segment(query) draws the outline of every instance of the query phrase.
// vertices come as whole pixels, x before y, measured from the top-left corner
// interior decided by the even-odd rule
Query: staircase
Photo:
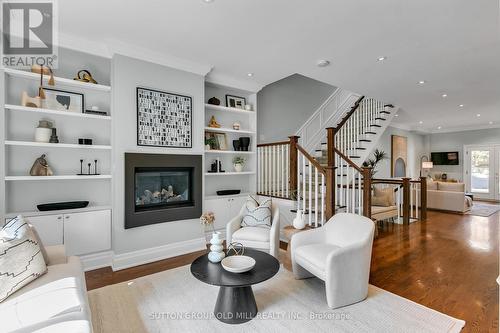
[[[392,187],[397,198],[398,216],[402,215],[404,224],[408,224],[411,219],[425,219],[426,214],[425,189],[425,179],[411,181],[409,178],[397,179],[373,179],[371,169],[363,166],[363,162],[368,156],[394,116],[393,106],[376,100],[337,89],[298,131],[305,137],[293,135],[286,141],[263,144],[258,144],[258,157],[257,184],[258,194],[286,199],[295,200],[297,209],[303,210],[310,226],[317,227],[321,226],[334,214],[341,211],[371,217],[371,201],[373,184]]]

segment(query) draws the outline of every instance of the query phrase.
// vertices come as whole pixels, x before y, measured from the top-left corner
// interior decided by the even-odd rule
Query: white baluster
[[[302,155],[302,153],[301,152],[302,157],[302,184],[303,202],[303,210],[305,213],[306,209],[306,200],[307,202],[306,193],[306,189],[307,191],[306,184],[306,160],[305,156]]]
[[[286,145],[285,148],[285,154],[286,162],[285,160],[286,170],[286,184],[285,182],[286,188],[286,198],[290,198],[289,189],[289,180],[290,178],[289,173],[290,165],[289,161],[290,161],[289,149],[289,145]]]
[[[315,180],[314,184],[315,198],[314,206],[315,214],[315,225],[317,228],[318,224],[318,199],[319,201],[318,194],[318,170],[315,166],[314,170],[315,172]]]
[[[301,181],[300,183],[301,177],[301,157],[300,153],[297,153],[297,195],[297,209],[300,209],[301,199]]]
[[[358,176],[357,180],[358,184],[358,214],[363,216],[364,212],[362,212],[362,190],[361,173],[359,172],[357,172],[357,176]]]
[[[350,166],[349,163],[346,169],[346,193],[346,212],[349,213],[351,212],[350,207],[349,182],[350,169],[352,168]]]
[[[308,203],[309,209],[309,225],[312,225],[312,165],[311,161],[308,161],[309,165],[308,164],[308,168],[309,192],[309,205]]]
[[[323,227],[325,220],[325,205],[324,201],[325,195],[325,177],[322,173],[321,176],[321,224]],[[335,203],[334,204],[335,206]]]

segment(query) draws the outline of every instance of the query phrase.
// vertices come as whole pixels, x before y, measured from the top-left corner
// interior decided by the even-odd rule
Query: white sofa
[[[470,210],[473,202],[467,197],[465,195],[465,183],[457,183],[433,181],[427,181],[427,205],[428,209],[432,209],[464,213]]]
[[[16,292],[0,304],[0,332],[7,332],[26,333],[30,332],[45,333],[64,333],[68,332],[75,333],[85,333],[92,332],[91,315],[87,295],[84,272],[79,258],[75,256],[66,257],[63,246],[46,246],[46,250],[49,257],[48,272]]]

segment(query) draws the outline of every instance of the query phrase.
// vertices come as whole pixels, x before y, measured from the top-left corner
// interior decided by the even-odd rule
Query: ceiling
[[[394,120],[397,125],[420,131],[433,131],[469,128],[500,127],[500,73],[499,0],[356,0],[238,0],[216,0],[208,4],[204,0],[131,1],[126,3],[122,0],[65,0],[59,2],[59,31],[67,37],[88,40],[97,43],[132,45],[138,49],[178,58],[212,68],[212,74],[263,86],[295,73],[299,73],[318,80],[401,106],[400,115]],[[327,59],[332,63],[323,69],[316,66],[319,59]],[[388,57],[383,61],[377,61],[381,56]],[[419,85],[421,79],[426,83]]]

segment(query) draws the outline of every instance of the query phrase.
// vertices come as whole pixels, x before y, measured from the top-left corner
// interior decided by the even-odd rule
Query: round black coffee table
[[[216,318],[223,322],[231,324],[237,324],[246,322],[255,317],[258,311],[253,292],[251,286],[267,280],[274,276],[279,270],[280,265],[278,260],[269,254],[264,252],[250,249],[245,249],[244,255],[250,256],[256,260],[256,266],[251,270],[244,273],[232,273],[225,270],[220,263],[211,263],[208,259],[208,254],[203,255],[194,260],[191,266],[191,273],[199,280],[205,283],[220,287],[214,311]]]

